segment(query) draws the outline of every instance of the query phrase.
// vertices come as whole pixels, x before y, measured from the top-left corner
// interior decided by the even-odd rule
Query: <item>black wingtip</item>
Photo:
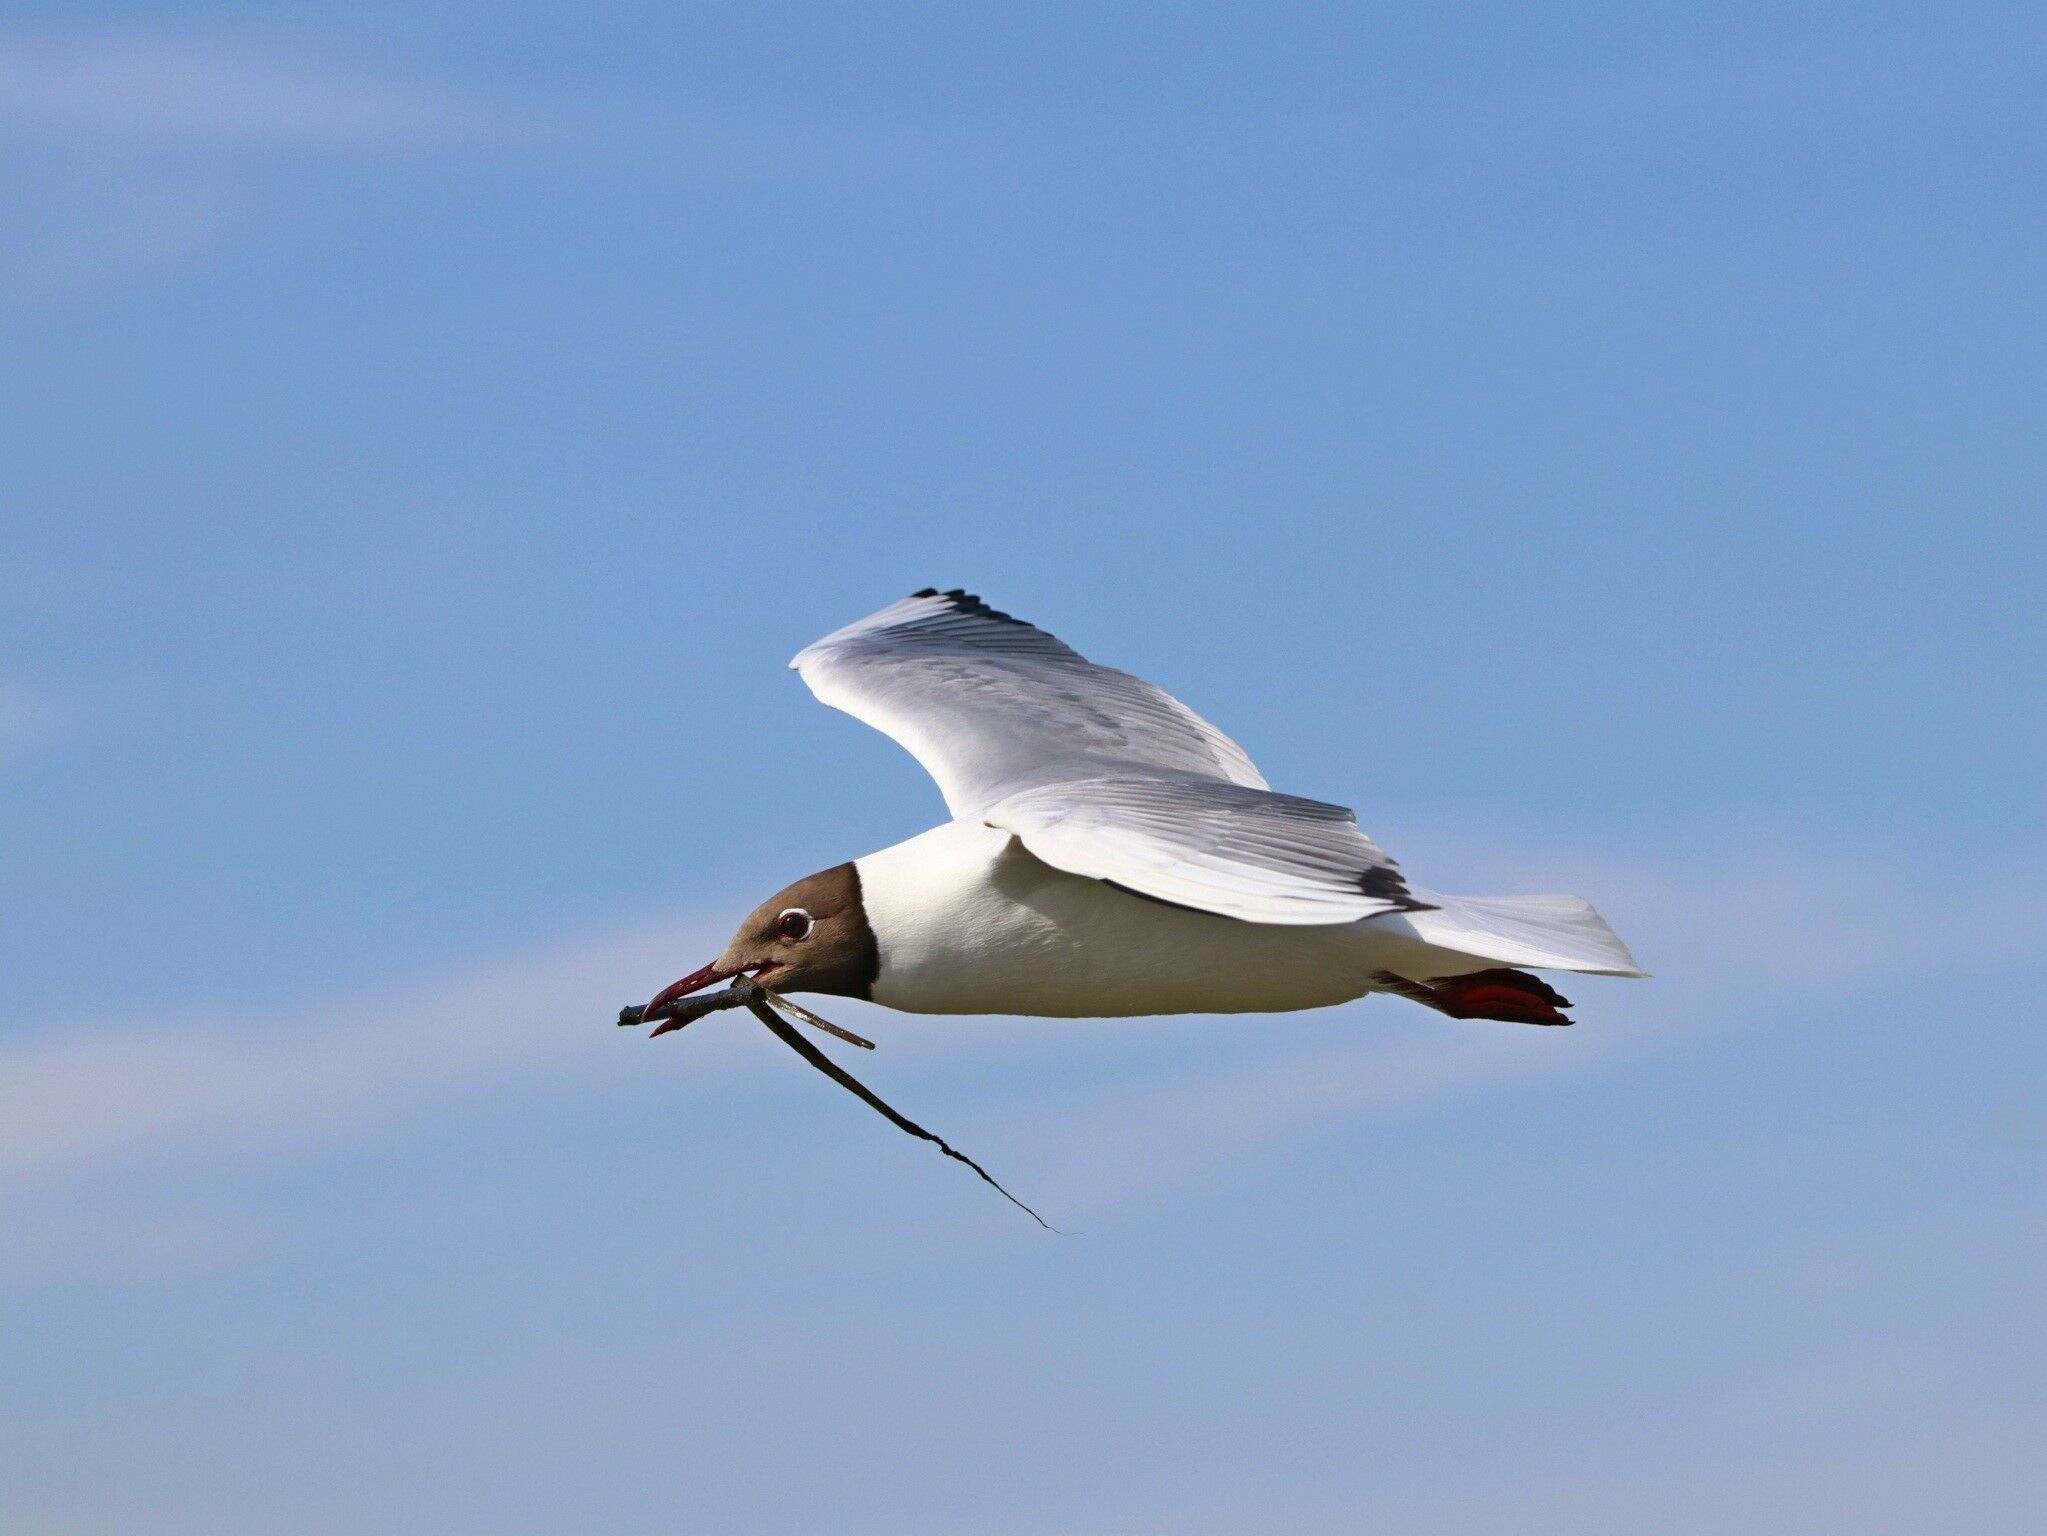
[[[1358,884],[1361,893],[1373,899],[1384,901],[1401,911],[1424,911],[1439,910],[1432,904],[1422,902],[1413,897],[1397,867],[1387,864],[1370,867],[1359,877]]]
[[[912,599],[943,598],[953,612],[1029,627],[1027,623],[1008,613],[995,609],[978,596],[959,588],[943,590],[927,587],[911,594]]]

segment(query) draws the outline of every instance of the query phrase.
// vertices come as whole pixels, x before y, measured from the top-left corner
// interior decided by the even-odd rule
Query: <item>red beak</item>
[[[751,967],[721,969],[713,963],[676,981],[660,991],[643,1010],[643,1019],[657,1018],[672,1004],[683,997],[739,975]],[[681,1021],[669,1017],[651,1032],[649,1039],[680,1027]]]

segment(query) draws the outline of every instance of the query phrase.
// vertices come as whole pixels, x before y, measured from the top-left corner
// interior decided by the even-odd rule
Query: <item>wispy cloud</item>
[[[704,926],[671,916],[541,954],[472,965],[420,987],[328,1005],[309,1003],[258,1018],[173,1018],[133,1026],[54,1028],[0,1052],[0,1184],[38,1185],[111,1161],[225,1144],[291,1148],[347,1134],[410,1104],[468,1093],[583,1051],[622,987],[674,970],[678,956],[704,948]]]
[[[1486,1536],[1505,1529],[1533,1536],[1631,1536],[1646,1529],[1681,1536],[1715,1536],[1728,1531],[1833,1536],[1917,1536],[1929,1530],[1964,1529],[1990,1536],[2011,1536],[2036,1529],[2045,1490],[2035,1468],[2046,1421],[2041,1416],[1978,1410],[1959,1420],[1930,1424],[1829,1459],[1758,1445],[1713,1466],[1707,1457],[1673,1455],[1620,1473],[1560,1472],[1517,1480],[1512,1488],[1448,1486],[1428,1498],[1409,1498],[1374,1510],[1379,1527],[1439,1536]],[[1307,1536],[1330,1536],[1359,1529],[1355,1508],[1216,1509],[1173,1511],[1165,1520],[1090,1528],[1091,1536],[1238,1536],[1243,1531],[1281,1528]],[[1827,1382],[1821,1420],[1869,1389],[1869,1383],[1848,1371]],[[1909,1376],[1884,1383],[1894,1388],[1921,1384]]]
[[[1644,951],[1658,956],[1663,981],[1583,983],[1589,1024],[1570,1034],[1506,1029],[1357,1032],[1335,1047],[1205,1075],[1167,1077],[1085,1098],[1033,1105],[1010,1124],[1012,1137],[1048,1148],[1040,1165],[1073,1198],[1098,1207],[1158,1193],[1228,1162],[1243,1162],[1339,1117],[1406,1111],[1448,1098],[1598,1066],[1654,1046],[1676,1026],[1725,1022],[1728,992],[1784,1003],[1935,965],[1983,969],[2026,958],[2020,939],[2047,915],[2042,892],[2019,881],[1948,909],[1935,954],[1920,909],[1895,889],[1838,860],[1777,857],[1710,870],[1668,865],[1656,876],[1637,871],[1623,896]],[[329,1004],[305,1003],[259,1017],[189,1018],[46,1032],[0,1050],[0,1183],[33,1188],[98,1165],[228,1143],[285,1150],[346,1136],[404,1111],[454,1099],[581,1054],[622,987],[663,975],[721,938],[724,920],[667,915],[541,953],[467,966],[421,985]],[[978,1021],[971,1031],[905,1020],[890,1045],[935,1060],[1002,1052],[1046,1024]],[[1086,1148],[1069,1169],[1056,1163],[1059,1146]],[[1127,1029],[1170,1030],[1182,1025],[1134,1020]]]
[[[226,37],[139,30],[0,33],[0,308],[28,313],[56,310],[200,271],[244,236],[307,196],[307,171],[325,164],[406,163],[428,157],[480,162],[495,156],[560,155],[597,162],[638,157],[669,177],[681,171],[716,180],[815,162],[821,145],[808,137],[692,117],[656,100],[572,99],[428,79],[403,68]]]
[[[1594,890],[1660,979],[1647,982],[1573,978],[1564,983],[1584,1023],[1568,1034],[1510,1027],[1384,1029],[1375,1021],[1334,1045],[1257,1065],[1184,1076],[1022,1114],[1010,1134],[1013,1144],[1031,1146],[1041,1191],[1056,1191],[1062,1216],[1088,1219],[1272,1157],[1323,1127],[1362,1116],[1407,1113],[1451,1098],[1612,1067],[1687,1030],[1790,1017],[1802,1003],[1900,979],[1952,971],[1984,972],[2033,961],[2047,909],[2047,891],[2030,875],[1982,881],[1967,897],[1949,897],[1935,923],[1893,864],[1776,852],[1711,860],[1581,860],[1562,885]],[[1498,888],[1530,888],[1509,872]]]
[[[1534,1030],[1387,1030],[1378,1018],[1360,1021],[1341,1043],[1251,1066],[1188,1074],[1020,1114],[1005,1130],[1008,1144],[1027,1149],[1032,1194],[1062,1220],[1086,1222],[1168,1197],[1186,1188],[1261,1170],[1304,1139],[1331,1125],[1416,1112],[1446,1101],[1588,1070],[1642,1044],[1583,1033],[1567,1042]]]
[[[15,680],[0,677],[0,766],[4,766],[46,742],[62,729],[62,713],[47,695]]]
[[[56,309],[200,270],[286,199],[278,171],[316,157],[413,156],[514,150],[589,137],[593,125],[584,118],[355,64],[226,40],[134,32],[0,37],[0,206],[0,303],[19,313]]]
[[[145,34],[115,34],[82,37],[0,40],[0,125],[13,130],[106,140],[227,144],[269,147],[337,147],[467,143],[531,125],[501,107],[440,86],[390,77],[233,43]]]
[[[243,1214],[215,1209],[165,1209],[160,1198],[70,1199],[61,1194],[0,1194],[0,1229],[7,1237],[0,1245],[0,1290],[31,1288],[84,1275],[119,1280],[211,1272],[258,1245],[258,1225]]]

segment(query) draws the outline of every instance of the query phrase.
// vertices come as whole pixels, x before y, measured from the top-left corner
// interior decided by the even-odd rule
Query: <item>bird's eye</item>
[[[814,921],[810,913],[800,908],[790,908],[779,914],[777,921],[777,931],[784,940],[801,941],[809,936],[814,925]]]

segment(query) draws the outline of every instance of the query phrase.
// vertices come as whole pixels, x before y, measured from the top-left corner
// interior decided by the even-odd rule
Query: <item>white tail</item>
[[[1646,977],[1627,948],[1589,903],[1575,896],[1556,894],[1496,897],[1459,897],[1416,891],[1417,899],[1436,904],[1438,910],[1409,912],[1405,917],[1422,939],[1431,945],[1508,965],[1627,977]]]

